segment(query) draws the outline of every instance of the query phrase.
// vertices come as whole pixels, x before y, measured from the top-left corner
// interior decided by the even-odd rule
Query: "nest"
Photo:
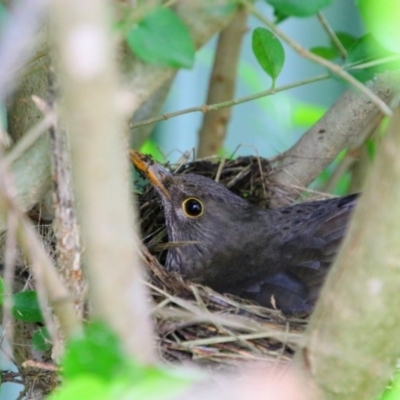
[[[156,319],[160,353],[165,360],[172,362],[192,360],[197,363],[218,368],[229,368],[245,361],[261,361],[271,363],[286,363],[290,361],[298,344],[306,325],[306,320],[298,318],[287,318],[278,310],[264,308],[242,299],[217,293],[210,288],[184,281],[180,276],[167,272],[162,265],[165,260],[167,236],[164,216],[159,196],[150,185],[142,186],[142,193],[138,195],[143,241],[143,253],[150,276],[149,285],[156,305],[153,314]],[[177,174],[195,173],[217,180],[235,193],[259,207],[268,207],[272,194],[276,189],[276,185],[270,178],[272,167],[268,160],[256,157],[242,157],[235,160],[221,161],[217,163],[209,161],[196,161],[184,164],[174,168],[166,167]]]

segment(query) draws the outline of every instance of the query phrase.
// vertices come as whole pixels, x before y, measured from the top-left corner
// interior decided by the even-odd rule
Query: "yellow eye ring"
[[[198,218],[203,215],[204,211],[204,207],[202,202],[196,198],[192,197],[189,197],[182,202],[182,209],[185,215],[190,218]]]

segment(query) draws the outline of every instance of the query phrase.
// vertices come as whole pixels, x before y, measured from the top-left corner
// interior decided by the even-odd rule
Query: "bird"
[[[270,308],[276,308],[286,315],[308,314],[312,311],[326,276],[346,232],[350,216],[357,202],[358,194],[324,200],[306,202],[275,209],[262,209],[255,206],[212,179],[196,174],[174,174],[147,156],[131,149],[130,158],[135,167],[149,180],[160,196],[164,212],[169,242],[176,242],[180,244],[169,247],[165,264],[165,269],[181,274],[185,279],[208,286],[220,293],[232,294]]]

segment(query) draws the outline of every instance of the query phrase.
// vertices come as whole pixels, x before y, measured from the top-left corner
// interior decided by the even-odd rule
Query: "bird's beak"
[[[170,177],[173,175],[171,173],[160,165],[156,163],[148,156],[142,154],[135,150],[130,150],[130,159],[136,169],[143,173],[153,186],[160,191],[170,200],[170,195],[168,191],[162,182],[166,177]]]

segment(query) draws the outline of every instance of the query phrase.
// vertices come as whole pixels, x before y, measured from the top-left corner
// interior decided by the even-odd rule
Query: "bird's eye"
[[[182,208],[186,216],[193,218],[195,218],[199,217],[203,214],[204,210],[203,209],[203,205],[201,201],[195,198],[191,197],[184,200],[182,204]]]

